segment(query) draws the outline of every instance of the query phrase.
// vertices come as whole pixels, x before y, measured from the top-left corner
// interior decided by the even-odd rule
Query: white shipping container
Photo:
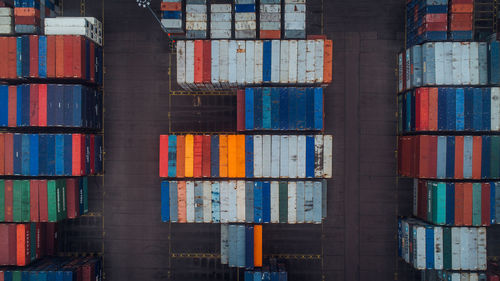
[[[288,158],[289,156],[288,162],[289,170],[288,174],[289,178],[297,178],[297,136],[295,135],[290,135],[288,139],[289,146],[288,153]]]
[[[231,22],[229,21],[211,21],[211,30],[231,30]]]
[[[461,233],[460,228],[456,227],[452,227],[454,228],[451,228],[451,235],[452,243],[451,247],[452,255],[452,269],[455,270],[459,270],[461,267],[461,259],[462,261],[461,254],[461,236],[460,238]]]
[[[168,29],[181,29],[182,27],[182,20],[180,19],[162,19],[161,22],[164,27]]]
[[[256,20],[256,14],[254,13],[235,13],[235,23],[240,22],[248,21],[252,21],[255,22]]]
[[[237,222],[241,223],[245,222],[246,215],[245,212],[246,208],[245,201],[245,181],[237,181],[236,185],[237,185],[236,203],[237,209]]]
[[[261,40],[256,40],[255,43],[255,51],[254,56],[255,60],[254,69],[254,84],[262,84],[263,80],[263,41]]]
[[[231,30],[217,30],[211,29],[210,34],[210,35],[212,39],[216,39],[231,38]],[[227,48],[226,51],[227,53]]]
[[[271,177],[274,178],[279,178],[281,165],[280,164],[280,149],[281,139],[279,135],[273,135],[272,138],[271,162]]]
[[[297,190],[296,186],[296,182],[289,182],[288,185],[288,223],[293,224],[294,224],[298,221],[296,216],[297,212],[296,199],[296,190]]]
[[[447,85],[452,85],[454,81],[453,80],[453,71],[449,71],[449,70],[453,68],[453,43],[451,42],[445,42],[444,44],[443,42],[444,50],[444,55],[445,55],[444,59],[445,63],[444,68],[445,70],[447,69],[448,71],[444,71],[444,84]]]
[[[260,24],[260,30],[280,30],[281,28],[281,23],[279,22],[273,21],[275,22],[269,22],[261,21]],[[282,42],[284,42],[283,40]]]
[[[283,135],[279,137],[281,138],[280,145],[281,150],[280,153],[280,178],[288,178],[289,172],[289,166],[288,168],[289,160],[289,151],[288,153],[289,147],[288,140],[289,136]]]
[[[314,83],[315,77],[315,41],[313,40],[307,40],[306,59],[306,82],[309,83]]]
[[[306,136],[304,135],[299,135],[297,141],[298,152],[297,155],[297,177],[300,178],[306,178]]]
[[[469,49],[470,47],[469,63],[470,71],[469,69],[470,77],[470,84],[473,85],[477,85],[480,83],[479,80],[479,43],[477,42],[470,42]]]
[[[460,43],[458,42],[453,42],[452,45],[452,80],[453,78],[452,83],[454,85],[462,85],[462,71],[461,67],[462,59],[462,48]]]
[[[237,53],[238,45],[236,41],[234,40],[230,40],[229,43],[228,55],[229,57],[229,68],[228,77],[229,85],[230,87],[234,87],[238,84],[236,84],[237,80]]]
[[[220,224],[221,228],[221,264],[228,264],[229,248],[228,226],[228,225],[229,224]]]
[[[305,13],[306,11],[306,5],[304,4],[285,4],[285,13],[291,13],[298,12]]]
[[[256,22],[254,21],[238,21],[236,22],[235,23],[235,30],[255,30],[256,28]]]
[[[470,46],[469,42],[461,42],[461,49],[462,47],[461,56],[461,68],[462,74],[461,72],[462,81],[462,85],[470,85],[470,66],[469,62],[470,50]]]
[[[45,35],[79,35],[88,37],[89,39],[93,39],[91,30],[87,27],[52,27],[46,26],[44,29]]]
[[[14,31],[14,25],[0,25],[0,34],[12,34]]]
[[[444,269],[443,268],[443,231],[442,227],[434,227],[434,262],[435,260],[434,268],[440,270]]]
[[[237,83],[241,86],[245,84],[245,65],[246,49],[246,45],[245,41],[239,40],[237,42],[237,54],[236,52],[237,65],[236,69]]]
[[[320,178],[324,176],[323,166],[324,162],[323,160],[324,150],[324,139],[323,135],[315,135],[315,177]]]
[[[220,222],[223,223],[228,223],[229,221],[229,205],[234,203],[235,202],[231,203],[229,197],[229,185],[228,181],[221,181],[220,184]]]
[[[421,269],[421,270],[426,268],[426,255],[425,232],[425,228],[421,226],[413,226],[416,227],[416,239],[417,243],[415,249],[416,253],[415,254],[415,259],[416,261],[415,266],[417,269]]]
[[[187,223],[193,223],[195,222],[194,217],[194,182],[192,181],[187,181],[186,184],[186,217]]]
[[[305,30],[305,22],[289,22],[285,21],[285,29],[288,30]]]
[[[257,178],[262,178],[262,173],[263,173],[262,169],[263,165],[262,158],[262,136],[260,135],[255,135],[253,139],[254,145],[253,149],[254,153],[254,168],[253,166],[254,172],[254,177]]]
[[[220,76],[219,71],[220,73],[219,61],[220,63],[219,57],[219,53],[220,53],[219,49],[220,41],[218,40],[212,40],[211,43],[211,82],[214,87],[219,88],[220,86],[219,82]]]
[[[211,182],[207,181],[203,181],[203,209],[204,223],[210,223],[212,220],[212,205]]]
[[[211,4],[211,12],[214,13],[231,13],[232,9],[232,5],[230,4]]]
[[[184,88],[185,87],[186,77],[186,65],[185,67],[186,59],[185,53],[186,51],[186,42],[184,41],[178,41],[176,46],[177,48],[176,52],[177,52],[176,58],[177,72],[177,82],[180,86]]]
[[[284,40],[282,41],[281,42],[280,63],[280,80],[279,82],[284,84],[288,84],[289,82],[288,77],[289,79],[289,41]]]
[[[271,191],[270,189],[271,205],[271,223],[279,223],[279,182],[275,181],[271,181],[270,185]]]
[[[8,26],[12,25],[12,17],[6,16],[0,16],[0,25],[8,25]]]
[[[298,52],[297,59],[297,82],[300,83],[306,83],[306,54],[307,44],[305,40],[298,40],[298,44],[297,51]]]
[[[333,136],[331,135],[325,135],[324,137],[323,150],[323,177],[326,178],[332,178],[333,174],[332,167],[333,157],[332,153],[333,145]]]
[[[279,13],[262,13],[261,11],[260,16],[261,27],[263,22],[276,22],[280,23],[281,21],[281,14]]]
[[[199,22],[206,22],[207,20],[207,14],[195,13],[186,13],[186,21]]]
[[[228,53],[229,47],[229,41],[227,40],[220,40],[219,47],[219,60],[220,64],[219,66],[220,76],[219,80],[221,84],[222,87],[227,87],[229,86],[228,81],[229,83],[229,55],[228,57],[229,51]]]
[[[207,28],[207,22],[190,22],[186,21],[186,30],[206,30]]]
[[[440,42],[436,42],[435,44],[434,42],[435,62],[435,67],[436,85],[443,85],[444,83],[444,78],[445,62],[444,43]]]
[[[318,83],[322,83],[323,81],[324,61],[324,40],[316,40],[315,43],[315,82]]]
[[[297,83],[297,40],[290,40],[289,43],[289,57],[288,61],[289,71],[289,83],[293,84]]]
[[[279,83],[280,79],[280,51],[281,53],[280,44],[280,40],[272,40],[271,57],[271,82],[274,83]]]
[[[207,7],[206,5],[198,4],[187,4],[186,7],[186,13],[193,13],[206,14],[207,12]]]
[[[236,201],[237,203],[237,186],[236,181],[229,181],[228,183],[229,197],[229,222],[233,222],[237,221],[237,207],[235,203]]]
[[[186,42],[186,82],[187,86],[194,85],[194,41],[190,40]]]
[[[255,41],[251,40],[247,40],[249,41],[246,41],[246,48],[245,57],[246,55],[245,64],[245,74],[246,78],[245,79],[245,83],[248,85],[253,84],[254,80],[254,67],[255,57],[254,59],[255,51]]]
[[[469,266],[467,269],[472,270],[478,270],[477,265],[477,261],[478,261],[477,257],[478,249],[477,237],[478,231],[477,233],[477,228],[468,228],[469,232],[469,256],[468,260]]]
[[[281,13],[281,5],[279,4],[261,4],[260,6],[260,10],[261,14],[264,13]]]
[[[487,239],[486,228],[482,227],[477,229],[478,233],[478,249],[477,262],[478,270],[486,270],[487,268]]]
[[[500,130],[500,88],[496,87],[492,87],[491,90],[491,103],[490,107],[491,117],[491,129],[492,131],[496,131]]]
[[[86,18],[82,17],[58,17],[56,18],[47,18],[44,22],[44,26],[47,27],[88,27],[92,25]]]
[[[305,23],[306,18],[306,14],[303,12],[296,12],[288,13],[290,12],[285,12],[284,18],[285,16],[285,22],[303,22]]]
[[[465,227],[461,227],[460,229],[461,255],[461,264],[460,269],[463,270],[469,270],[470,268],[470,254],[472,253],[469,253],[470,249],[470,243],[471,238],[469,234],[469,228]]]
[[[13,9],[8,7],[1,7],[0,10],[0,16],[4,17],[8,16],[12,16],[13,14]]]
[[[263,151],[262,155],[263,169],[262,174],[264,178],[270,178],[271,176],[271,141],[271,136],[269,135],[264,135],[262,138],[262,151]]]

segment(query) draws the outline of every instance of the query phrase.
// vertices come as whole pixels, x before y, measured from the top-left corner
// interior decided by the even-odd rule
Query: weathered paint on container
[[[309,182],[305,182],[304,201],[304,217],[305,223],[313,223],[314,216],[313,211],[314,204],[313,197],[313,182],[307,181]]]
[[[288,223],[293,224],[297,223],[297,183],[295,182],[289,182],[288,185]]]
[[[205,181],[201,184],[203,184],[203,221],[204,223],[208,223],[212,222],[212,186],[211,182],[207,181]]]
[[[470,72],[470,43],[468,42],[461,42],[461,64],[461,69],[462,85],[470,85],[471,81],[470,80],[471,77]]]
[[[262,162],[263,166],[262,175],[265,178],[270,178],[271,176],[271,155],[272,155],[271,151],[272,143],[272,139],[270,135],[266,135],[262,136]]]
[[[238,205],[233,202],[237,202],[237,186],[236,181],[229,181],[228,185],[229,195],[229,222],[233,222],[237,221],[237,206]]]
[[[186,223],[187,222],[187,218],[186,197],[186,182],[178,182],[177,189],[178,187],[178,221],[182,223]]]
[[[486,229],[484,228],[477,228],[477,246],[478,250],[477,255],[477,269],[480,270],[486,270],[487,268],[487,238]]]
[[[254,150],[254,167],[253,169],[255,178],[262,178],[263,169],[263,164],[262,159],[263,155],[262,146],[262,136],[260,135],[256,135],[255,134],[253,143],[254,145],[253,152]]]
[[[281,49],[280,44],[281,40],[272,40],[271,55],[271,82],[274,83],[279,83],[280,81],[280,55]]]
[[[453,42],[452,45],[452,80],[453,78],[452,83],[454,85],[463,85],[462,80],[463,82],[462,75],[462,49],[463,51],[461,44],[458,42]]]
[[[283,40],[282,42],[281,40],[280,63],[280,77],[279,82],[285,84],[289,83],[289,41]]]
[[[219,48],[220,44],[220,41],[216,40],[212,40],[211,43],[211,82],[214,87],[219,88],[220,88],[220,84],[219,83],[221,79],[220,78],[220,60],[219,56],[220,52]]]
[[[204,211],[203,202],[204,204],[203,195],[203,183],[200,181],[195,181],[194,184],[194,203],[193,201],[194,209],[194,222],[198,223],[202,223],[204,220]]]
[[[288,158],[289,156],[288,162],[288,166],[289,168],[288,173],[288,177],[291,178],[297,178],[297,171],[298,161],[297,148],[298,150],[297,143],[297,136],[295,135],[290,135],[288,139],[288,146],[289,144],[288,153]]]
[[[221,222],[220,193],[220,184],[221,183],[213,181],[215,182],[211,182],[211,196],[212,216],[212,221],[213,223],[217,223]]]
[[[177,54],[176,58],[177,66],[177,82],[182,88],[186,88],[185,82],[186,84],[186,42],[184,41],[178,41],[177,44]]]
[[[271,223],[279,223],[279,204],[277,204],[279,201],[279,182],[275,181],[271,181],[270,186],[270,193],[271,201],[272,203],[270,207],[271,211]]]
[[[289,55],[288,60],[288,72],[289,70],[288,77],[288,82],[292,84],[298,83],[297,82],[297,70],[299,66],[298,65],[298,41],[296,40],[291,40],[289,41],[288,42],[289,46],[289,50],[288,55]]]
[[[453,67],[453,42],[445,42],[441,44],[443,44],[444,54],[444,70],[446,69],[451,70]],[[453,80],[453,71],[443,71],[444,75],[444,85],[452,85],[454,81]]]
[[[289,151],[288,136],[284,135],[285,136],[280,136],[280,173],[279,177],[282,178],[288,178],[289,172],[289,166],[288,168],[289,160]]]
[[[254,182],[252,181],[246,181],[245,184],[245,222],[248,223],[253,223],[254,221]]]
[[[487,51],[488,47],[486,42],[480,42],[479,41],[478,46],[479,74],[479,83],[480,85],[484,85],[488,84],[488,56]]]
[[[469,59],[469,63],[470,71],[469,69],[470,77],[470,84],[473,85],[478,85],[480,84],[479,79],[480,74],[479,73],[479,43],[477,42],[470,42],[469,47],[470,52]]]
[[[500,130],[500,88],[496,87],[492,87],[494,88],[491,88],[491,100],[490,104],[491,120],[491,129],[492,131],[496,131]]]
[[[442,85],[444,84],[445,76],[444,69],[445,71],[445,58],[444,43],[442,42],[435,42],[434,44],[435,70],[435,79],[436,85]]]
[[[246,67],[245,69],[246,49],[246,41],[239,40],[237,41],[236,60],[236,70],[237,84],[242,87],[245,83],[246,73],[245,75]]]
[[[228,76],[229,86],[234,88],[237,84],[237,54],[238,46],[237,41],[233,40],[229,40],[228,47]],[[241,57],[240,55],[240,59],[241,61]]]
[[[468,253],[469,250],[470,252],[470,243],[469,228],[467,227],[461,227],[460,230],[460,267],[459,269],[465,270],[469,269],[470,266],[469,255],[463,253]]]
[[[229,182],[227,181],[221,181],[220,184],[220,222],[222,223],[226,223],[230,222],[229,210],[232,203],[230,202],[229,193]]]
[[[280,147],[281,141],[281,137],[278,135],[274,135],[270,138],[272,139],[271,160],[271,177],[274,178],[279,178],[280,172],[280,153],[281,149]]]
[[[306,65],[305,63],[306,69],[306,82],[309,83],[314,83],[315,81],[315,41],[313,40],[307,40],[306,51]]]
[[[253,83],[256,84],[262,84],[263,80],[263,41],[261,40],[256,40],[255,43],[254,56],[255,60],[254,65],[254,79]]]
[[[323,158],[324,152],[324,141],[323,135],[316,135],[314,140],[315,146],[315,153],[314,157],[315,163],[315,177],[322,177],[324,174],[324,162]]]
[[[245,222],[245,213],[246,209],[245,204],[245,181],[237,181],[236,184],[236,189],[237,187],[236,194],[237,192],[236,197],[237,215],[237,219],[236,221],[241,223]]]
[[[194,206],[194,195],[195,197],[194,190],[194,182],[192,181],[187,181],[186,184],[186,222],[189,223],[194,223],[195,221],[195,217],[194,211],[195,213]]]
[[[246,85],[253,84],[255,79],[254,78],[255,68],[254,64],[256,58],[254,57],[255,53],[255,41],[249,40],[250,41],[246,41],[245,64],[245,81]]]
[[[262,189],[262,182],[254,182],[254,222],[257,223],[262,223],[263,221],[263,210]]]
[[[442,270],[443,268],[443,231],[442,227],[434,227],[434,246],[435,244],[434,251],[434,268],[437,269]]]
[[[306,136],[304,135],[299,135],[297,139],[297,177],[300,178],[306,178]]]
[[[332,153],[333,147],[333,137],[330,135],[326,135],[324,136],[324,140],[323,147],[324,145],[323,152],[323,178],[331,178],[333,175],[332,176],[333,151]]]
[[[324,57],[325,47],[324,49],[325,44],[324,40],[315,40],[315,61],[314,65],[315,69],[315,83],[322,83],[324,80]]]
[[[185,82],[188,86],[190,85],[194,85],[194,74],[195,76],[194,69],[194,41],[189,40],[191,41],[186,41],[186,48],[185,53],[186,59],[185,69],[186,73],[185,74]]]
[[[221,224],[221,264],[228,264],[229,262],[229,229],[228,231],[229,225],[227,224]]]
[[[304,203],[305,187],[305,182],[301,181],[300,181],[296,183],[296,222],[299,223],[303,223],[305,222],[304,211],[304,207],[305,201]]]
[[[229,85],[229,51],[228,53],[229,47],[229,41],[227,40],[220,40],[219,47],[219,78],[221,85],[221,87],[228,87]]]

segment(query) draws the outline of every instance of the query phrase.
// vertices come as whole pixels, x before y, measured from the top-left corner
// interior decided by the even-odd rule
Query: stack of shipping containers
[[[177,83],[187,91],[205,89],[237,90],[237,134],[177,134],[161,135],[159,141],[159,173],[162,180],[161,191],[162,204],[161,213],[162,221],[173,223],[221,223],[221,263],[233,267],[246,269],[245,280],[265,280],[261,278],[287,278],[287,272],[279,262],[263,259],[262,233],[266,223],[296,224],[321,224],[326,215],[327,197],[327,179],[332,178],[332,135],[323,135],[324,127],[323,87],[332,82],[332,41],[320,35],[308,40],[281,40],[281,23],[273,19],[282,19],[281,1],[261,1],[260,30],[275,40],[213,40],[177,41]],[[235,4],[235,38],[255,38],[256,15],[254,1],[238,0]],[[304,12],[302,22],[294,31],[302,29],[299,37],[305,38],[305,2],[295,3],[304,7],[297,9]],[[227,11],[212,4],[212,28],[214,15]],[[268,29],[263,28],[269,23],[279,23]],[[290,17],[295,22],[301,15]]]
[[[413,218],[399,218],[399,256],[417,270],[422,270],[422,280],[486,280],[487,258],[487,227],[498,222],[498,195],[500,191],[500,136],[496,135],[500,128],[500,90],[497,86],[500,82],[500,45],[493,35],[487,42],[470,42],[474,38],[472,17],[475,5],[472,1],[429,1],[423,7],[416,5],[422,1],[409,1],[407,7],[407,49],[398,56],[399,73],[398,90],[398,172],[400,176],[413,178]],[[445,20],[449,23],[447,32],[444,25]]]
[[[14,31],[14,26],[13,15],[14,17],[13,9],[3,4],[0,8],[0,34],[12,34]]]
[[[259,25],[260,35],[260,39],[281,39],[281,0],[260,0],[260,20]]]
[[[161,20],[162,25],[166,28],[169,33],[180,34],[184,34],[183,21],[182,4],[182,0],[163,0],[160,7],[162,19]]]
[[[203,39],[207,38],[207,30],[208,26],[207,15],[207,7],[206,0],[186,0],[186,20],[185,24],[186,34],[186,38],[197,39]]]
[[[215,39],[224,39],[231,38],[232,30],[232,4],[211,4],[211,14],[210,23],[211,21],[210,30],[210,38]]]
[[[285,38],[290,39],[296,38],[298,39],[302,39],[306,37],[306,0],[284,0],[285,4],[284,23],[284,34]]]
[[[39,34],[43,26],[45,18],[54,17],[60,15],[61,10],[59,0],[52,0],[40,1],[32,0],[30,1],[14,0],[14,14],[15,32],[18,34]]]
[[[86,281],[101,278],[101,258],[43,258],[57,254],[58,225],[67,219],[75,219],[89,212],[88,197],[90,187],[88,176],[102,175],[103,170],[102,105],[102,32],[100,22],[93,18],[66,18],[58,20],[47,19],[46,35],[38,34],[40,30],[40,11],[49,16],[56,6],[50,1],[43,1],[45,5],[35,1],[16,1],[16,32],[20,29],[22,33],[38,33],[34,35],[20,35],[16,37],[0,37],[0,121],[0,239],[3,245],[0,249],[0,265],[24,267],[0,269],[0,280],[21,280],[21,276],[45,268],[53,267],[51,276],[58,274],[76,275],[78,271],[88,272]],[[9,14],[6,8],[1,8],[3,14]]]

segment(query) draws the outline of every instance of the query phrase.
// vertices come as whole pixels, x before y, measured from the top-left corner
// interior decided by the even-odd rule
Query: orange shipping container
[[[464,193],[463,218],[463,222],[465,226],[472,226],[472,219],[473,201],[472,203],[473,197],[473,184],[471,183],[464,183]]]
[[[12,79],[16,79],[17,77],[17,38],[15,37],[9,37],[8,44],[8,78]]]
[[[203,49],[203,40],[195,40],[194,45],[194,83],[197,84],[202,84],[203,82],[203,54],[204,56]]]
[[[185,136],[180,135],[178,136],[177,137],[177,156],[176,154],[177,160],[177,165],[176,169],[177,177],[181,178],[185,177]]]
[[[228,136],[226,135],[220,135],[219,138],[219,176],[222,177],[228,177]]]
[[[464,183],[455,183],[455,225],[459,226],[463,226],[464,224]]]
[[[181,11],[182,9],[181,2],[162,2],[161,5],[161,11]]]
[[[183,223],[187,222],[186,198],[186,182],[184,181],[179,181],[177,186],[178,188],[178,219],[179,223]]]
[[[193,160],[194,158],[194,136],[192,135],[186,135],[185,138],[185,177],[192,178],[194,174]]]
[[[281,37],[281,30],[260,30],[260,38],[263,39],[280,39]]]
[[[56,77],[56,36],[47,36],[47,77],[52,78]]]
[[[238,164],[237,157],[237,136],[235,135],[229,135],[228,138],[228,177],[232,178],[236,178],[238,174],[237,169],[237,162]]]
[[[168,136],[166,135],[160,135],[159,152],[159,176],[162,177],[168,177]]]
[[[64,76],[64,47],[64,36],[57,35],[55,39],[55,64],[56,68],[55,69],[55,73],[57,78],[63,78]]]
[[[452,4],[451,7],[451,12],[454,13],[473,13],[474,9],[474,4],[470,3],[472,4]]]
[[[333,67],[333,41],[331,40],[325,40],[324,51],[324,68],[323,79],[324,83],[331,83],[333,78],[333,73],[332,75]]]
[[[14,8],[14,16],[32,17],[36,17],[40,18],[40,10],[39,10],[35,8]]]
[[[202,151],[203,136],[201,135],[195,135],[194,138],[193,160],[193,177],[197,178],[202,177],[202,159],[203,149]]]
[[[7,78],[8,76],[8,37],[0,37],[0,78]]]
[[[263,262],[261,261],[263,260],[262,255],[262,225],[254,225],[254,266],[257,267],[262,267]]]
[[[237,146],[236,154],[237,166],[237,172],[236,177],[241,178],[245,178],[245,135],[238,135],[236,136]]]
[[[473,143],[472,164],[472,179],[476,179],[477,180],[481,179],[481,172],[482,152],[482,137],[480,136],[474,136],[473,139]]]

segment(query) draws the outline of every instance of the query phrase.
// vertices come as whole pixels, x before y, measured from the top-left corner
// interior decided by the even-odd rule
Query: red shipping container
[[[211,175],[211,138],[208,134],[203,136],[202,145],[202,176],[205,177],[210,177]]]
[[[47,180],[41,180],[38,185],[39,201],[39,221],[42,222],[48,222],[48,197],[47,184]]]
[[[245,90],[239,89],[237,91],[237,131],[244,131],[245,129]]]
[[[429,31],[447,31],[448,28],[447,23],[448,22],[440,23],[433,22],[429,23],[425,23],[423,26],[422,32]]]
[[[11,127],[16,127],[17,125],[17,87],[15,86],[9,86],[8,91],[8,126]]]
[[[437,119],[438,105],[438,88],[429,88],[429,117],[429,131],[437,131],[438,117]]]
[[[199,84],[203,83],[203,54],[204,56],[203,49],[203,41],[201,40],[195,40],[194,45],[194,80],[195,84]]]
[[[160,135],[159,152],[159,176],[163,178],[169,177],[168,176],[168,135]]]
[[[420,112],[419,117],[420,115],[420,131],[429,131],[429,88],[419,88],[420,92]]]
[[[81,145],[80,149],[81,147],[80,167],[80,174],[83,175],[87,175],[86,168],[86,135],[82,134],[80,135],[81,141],[80,140]]]
[[[27,17],[31,16],[32,17],[36,17],[40,18],[40,10],[35,8],[27,8],[17,7],[15,8],[14,9],[14,16],[16,17],[20,16]]]
[[[93,153],[95,150],[95,135],[90,135],[90,170],[90,174],[95,174],[95,153]]]
[[[429,160],[429,178],[436,178],[437,174],[437,136],[430,136],[430,141]]]
[[[66,36],[58,35],[56,36],[55,37],[55,77],[58,78],[64,78],[65,62],[65,54],[64,49],[65,51],[64,44],[64,37]]]
[[[8,37],[0,37],[0,78],[8,78]]]
[[[185,174],[185,138],[183,135],[179,135],[178,137],[177,135],[177,151],[176,164],[177,162],[176,169],[176,176],[179,178],[183,178]]]
[[[260,39],[280,39],[281,37],[281,30],[260,30]],[[310,39],[310,37],[315,37],[308,35],[308,40],[316,40],[314,39]],[[327,37],[325,36],[315,36],[318,37]]]
[[[30,221],[33,222],[39,222],[39,191],[38,184],[39,180],[30,180]]]
[[[82,36],[73,36],[73,73],[72,77],[77,78],[83,78],[85,77],[84,72],[85,74],[85,54],[84,56],[85,44],[84,37]]]
[[[472,226],[472,222],[473,204],[472,200],[473,198],[473,184],[471,183],[464,183],[464,198],[463,211],[464,213],[463,218],[464,222],[463,220],[465,226]]]
[[[28,265],[31,261],[31,249],[30,244],[31,232],[29,224],[16,224],[17,232],[17,261],[16,266],[24,266]]]
[[[40,17],[32,16],[15,16],[14,19],[14,23],[17,25],[31,25],[40,26],[41,21]]]
[[[451,6],[451,11],[452,15],[456,13],[473,13],[474,9],[474,5],[472,3],[468,4],[453,3]]]
[[[16,224],[0,224],[0,265],[16,265],[17,255],[16,247],[17,245],[16,240],[17,236],[16,231]]]
[[[463,166],[464,154],[464,137],[462,136],[456,136],[455,139],[455,165],[454,170],[455,178],[462,179],[464,176],[463,170],[464,164]]]
[[[448,19],[448,15],[446,14],[426,14],[425,17],[425,22],[428,23],[447,23]]]
[[[432,137],[427,135],[423,135],[418,137],[419,141],[419,153],[417,157],[419,160],[419,164],[417,173],[418,177],[423,178],[429,178],[430,173],[429,152],[431,150],[430,143],[430,137]]]
[[[38,84],[30,84],[30,126],[39,126],[39,99]]]
[[[480,136],[474,136],[473,139],[473,143],[472,164],[472,179],[477,179],[477,180],[481,179],[481,172],[482,152],[482,137]]]
[[[162,2],[161,5],[161,11],[181,11],[182,9],[181,2]]]
[[[56,76],[56,36],[51,35],[47,37],[47,77],[50,78],[55,78]]]
[[[89,60],[90,60],[90,78],[91,82],[95,82],[95,46],[94,42],[90,41],[90,58],[86,58]],[[87,38],[86,40],[88,40]]]
[[[491,192],[489,183],[482,183],[481,186],[481,225],[484,226],[488,226],[491,224],[491,220],[490,193]]]
[[[76,179],[74,178],[68,178],[66,181],[66,196],[67,214],[67,218],[72,219],[76,218],[78,216],[77,207],[75,206],[79,205],[79,189],[77,188]]]
[[[417,131],[421,131],[421,88],[417,88],[416,90],[412,92],[412,98],[415,102],[414,107],[415,105],[414,111],[415,117],[414,123],[415,121],[415,130]]]
[[[202,176],[202,156],[203,152],[202,148],[203,136],[201,135],[195,135],[194,138],[193,159],[193,177],[198,178]]]
[[[39,84],[38,87],[38,112],[39,114],[38,119],[38,123],[40,127],[46,127],[47,125],[47,84]]]
[[[5,152],[5,175],[13,175],[13,134],[9,133],[5,133],[7,134],[4,134]]]
[[[46,240],[45,244],[46,248],[46,255],[53,255],[56,253],[57,249],[56,244],[57,246],[57,236],[58,238],[57,224],[55,223],[47,223],[46,225],[47,229],[46,236]]]
[[[450,31],[467,31],[472,30],[473,25],[472,16],[471,14],[452,14],[452,19],[450,23]]]
[[[211,84],[211,40],[203,40],[203,73],[203,77],[202,79],[204,84]]]
[[[5,136],[4,134],[0,134],[0,175],[5,175],[5,161],[4,163],[5,157]]]
[[[13,181],[11,180],[5,180],[5,221],[8,222],[12,222],[13,220]]]
[[[63,37],[64,51],[64,76],[65,78],[69,78],[73,77],[73,36],[69,35],[67,35]]]
[[[8,42],[8,78],[11,79],[16,79],[17,77],[17,38],[15,37],[9,37]]]
[[[75,176],[81,176],[82,174],[82,160],[84,153],[82,155],[82,146],[83,148],[82,139],[82,135],[80,134],[73,134],[72,137],[72,175]]]
[[[464,183],[455,183],[455,216],[454,214],[455,220],[455,225],[459,226],[463,226],[464,224]]]

